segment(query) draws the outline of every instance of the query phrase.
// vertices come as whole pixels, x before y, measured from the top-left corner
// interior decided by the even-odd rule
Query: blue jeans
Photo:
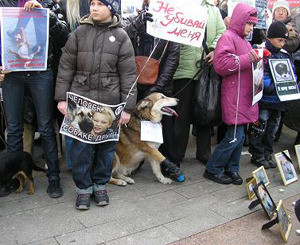
[[[93,186],[102,186],[106,184],[110,179],[112,170],[113,162],[113,157],[116,147],[116,141],[111,141],[107,142],[98,144],[89,144],[81,142],[77,140],[73,139],[71,143],[70,149],[70,153],[71,161],[73,165],[72,171],[73,179],[78,189],[81,194],[86,193],[93,194]]]
[[[41,141],[46,161],[48,166],[47,175],[50,181],[59,179],[59,175],[60,171],[59,168],[58,153],[54,128],[53,125],[53,108],[54,88],[52,72],[50,69],[46,71],[38,72],[13,72],[6,75],[3,84],[3,90],[4,106],[7,122],[7,151],[23,151],[23,131],[24,109],[24,99],[25,89],[28,89],[34,102],[36,113],[37,114],[38,130],[41,135]]]
[[[257,138],[252,135],[250,135],[249,140],[249,151],[253,156],[258,158],[270,156],[273,152],[273,145],[276,133],[278,130],[280,124],[281,116],[281,112],[280,110],[262,109],[259,112],[259,117],[260,121],[266,122],[266,126],[265,131],[261,136]]]
[[[237,126],[236,135],[236,141],[232,142],[234,135],[234,125],[229,126],[224,138],[218,145],[212,154],[207,163],[206,167],[206,171],[212,174],[221,174],[225,171],[234,172],[239,172],[239,163],[241,155],[243,145],[245,137],[244,126],[240,125]]]

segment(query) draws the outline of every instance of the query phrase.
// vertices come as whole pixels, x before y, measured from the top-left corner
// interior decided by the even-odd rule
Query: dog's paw
[[[16,191],[15,189],[15,192],[18,193],[22,192],[23,188],[19,187]]]
[[[116,185],[121,186],[126,186],[127,184],[127,182],[123,180],[118,179],[116,183]]]
[[[164,184],[171,184],[172,182],[173,181],[169,178],[163,178],[158,180],[160,181],[160,182]]]
[[[132,178],[128,177],[126,177],[125,181],[129,184],[134,184],[135,182]]]
[[[34,194],[34,190],[30,190],[26,193],[29,195],[33,195]]]

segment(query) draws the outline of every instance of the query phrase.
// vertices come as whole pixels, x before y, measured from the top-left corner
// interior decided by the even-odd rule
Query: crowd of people
[[[0,0],[0,7],[23,7],[28,11],[37,8],[50,8],[49,45],[47,71],[23,71],[11,72],[1,69],[0,80],[3,96],[3,116],[6,124],[0,123],[1,138],[3,141],[5,129],[7,133],[7,141],[0,146],[10,152],[27,150],[32,154],[34,131],[40,132],[42,146],[47,167],[47,175],[49,182],[47,192],[51,198],[61,197],[63,192],[60,186],[58,149],[54,126],[54,120],[59,126],[67,112],[66,92],[72,92],[98,102],[114,105],[127,101],[126,106],[120,117],[119,126],[124,127],[129,120],[136,102],[155,92],[180,99],[176,108],[178,118],[164,117],[162,121],[164,142],[158,150],[169,160],[161,163],[162,174],[173,176],[180,170],[180,165],[184,158],[190,133],[194,103],[194,94],[199,72],[203,68],[198,64],[205,62],[213,67],[222,79],[221,92],[222,124],[218,129],[218,145],[211,153],[211,136],[215,125],[210,125],[198,123],[193,125],[197,148],[195,157],[206,166],[204,177],[217,183],[242,185],[243,180],[239,174],[239,164],[243,145],[247,136],[247,125],[249,125],[249,151],[252,155],[251,162],[257,166],[268,168],[277,167],[272,158],[274,140],[282,125],[282,117],[285,111],[285,104],[279,100],[269,64],[268,59],[289,59],[296,78],[300,75],[300,61],[299,13],[292,15],[288,2],[284,0],[278,0],[274,3],[272,12],[266,13],[268,20],[266,29],[254,29],[259,20],[257,10],[245,3],[239,3],[234,9],[232,15],[228,16],[226,1],[202,0],[200,5],[208,9],[207,27],[203,47],[194,47],[156,38],[146,33],[146,24],[153,21],[149,6],[150,0],[144,0],[136,16],[123,19],[119,16],[121,0]],[[65,143],[67,168],[71,170],[77,191],[76,208],[82,210],[89,209],[92,197],[100,207],[109,203],[106,187],[111,175],[114,154],[117,142],[113,141],[96,144],[88,144],[66,136]],[[159,60],[158,74],[155,84],[150,85],[140,84],[135,85],[137,74],[135,56],[144,56]],[[253,86],[252,65],[263,59],[264,65],[264,89],[262,99],[252,106]],[[92,132],[96,134],[107,131],[112,123],[113,113],[108,110],[101,113],[95,112],[92,119],[94,124]],[[0,196],[5,196],[12,192],[18,184],[18,180],[14,180],[0,189]],[[32,116],[33,120],[25,120],[27,114]],[[170,162],[174,163],[176,167],[170,167]]]

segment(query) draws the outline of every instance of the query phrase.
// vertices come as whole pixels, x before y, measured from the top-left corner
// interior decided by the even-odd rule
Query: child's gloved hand
[[[259,62],[262,58],[261,56],[260,58],[259,51],[258,49],[252,49],[248,54],[251,62],[254,63]]]

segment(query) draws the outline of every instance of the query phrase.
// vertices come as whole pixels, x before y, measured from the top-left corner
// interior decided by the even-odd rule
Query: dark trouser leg
[[[114,153],[116,149],[116,142],[114,141],[109,141],[111,142],[107,142],[99,144],[95,146],[95,155],[96,159],[94,159],[94,162],[91,174],[92,176],[92,180],[93,184],[100,185],[105,185],[110,179],[112,171]]]
[[[73,166],[72,171],[73,179],[77,187],[77,190],[78,194],[92,194],[93,192],[93,185],[91,177],[91,172],[94,156],[94,145],[84,143],[77,140],[73,139],[70,146],[70,155]]]
[[[175,142],[176,142],[179,158],[182,159],[184,158],[186,150],[188,143],[190,128],[192,113],[193,94],[195,81],[191,81],[187,87],[185,87],[178,95],[174,96],[179,99],[178,104],[175,109],[178,114],[178,117],[174,119]],[[174,94],[181,90],[191,79],[182,79],[174,81]]]
[[[264,155],[268,157],[269,156],[272,154],[273,154],[273,145],[275,138],[276,133],[280,125],[281,121],[281,111],[277,110],[271,110],[271,114],[267,124],[266,131],[262,142],[265,146],[265,150]]]
[[[164,143],[160,146],[159,151],[167,158],[177,165],[181,164],[180,163],[180,160],[178,156],[177,148],[176,147],[175,136],[173,120],[173,117],[165,116],[163,116],[162,123],[163,131],[163,135]]]
[[[201,162],[206,163],[209,158],[211,154],[211,126],[196,126],[196,130],[197,136],[196,135],[197,147],[196,158],[201,161]]]
[[[223,174],[224,170],[233,171],[239,171],[239,161],[241,153],[242,146],[245,138],[244,130],[244,126],[242,125],[237,127],[236,137],[237,141],[233,141],[234,137],[234,126],[228,126],[228,129],[224,138],[216,148],[210,157],[207,163],[206,168],[207,172],[218,175]]]
[[[59,174],[60,172],[59,167],[58,152],[57,148],[56,137],[53,122],[53,109],[54,87],[53,82],[52,71],[49,70],[38,73],[29,74],[31,75],[28,79],[27,84],[34,103],[37,115],[38,126],[38,130],[41,135],[41,141],[46,161],[48,166],[47,175],[49,181],[54,180],[59,180]]]

